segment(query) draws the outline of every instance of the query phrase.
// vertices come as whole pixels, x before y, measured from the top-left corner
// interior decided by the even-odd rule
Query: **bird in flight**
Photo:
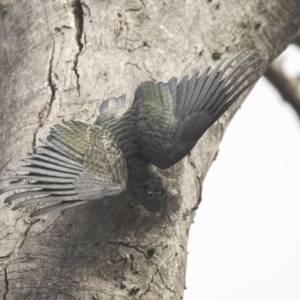
[[[98,200],[117,195],[127,189],[133,200],[153,212],[160,212],[166,201],[166,193],[160,177],[153,169],[152,165],[163,169],[168,168],[177,163],[189,153],[203,134],[239,97],[249,87],[259,78],[258,74],[261,67],[261,59],[255,59],[253,53],[246,55],[242,50],[229,60],[223,59],[211,72],[209,67],[200,76],[198,71],[191,78],[184,76],[178,84],[176,77],[171,78],[167,83],[148,81],[143,82],[137,87],[131,107],[125,111],[126,95],[107,99],[99,106],[100,113],[94,124],[87,124],[76,121],[63,121],[63,125],[56,125],[52,128],[48,137],[40,139],[42,146],[35,146],[33,153],[23,160],[24,166],[10,167],[6,170],[14,172],[0,179],[2,181],[14,181],[11,185],[1,189],[0,194],[12,191],[17,192],[5,199],[6,204],[19,199],[24,199],[14,206],[13,210],[33,205],[46,203],[51,205],[37,209],[30,216],[35,217],[45,213],[58,211],[84,204],[89,201]],[[24,179],[26,183],[19,184]]]

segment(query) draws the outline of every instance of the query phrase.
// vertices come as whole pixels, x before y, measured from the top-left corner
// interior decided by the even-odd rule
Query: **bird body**
[[[201,74],[195,73],[190,79],[186,76],[177,84],[177,78],[171,78],[167,83],[148,81],[141,83],[136,90],[132,106],[125,111],[125,95],[115,98],[109,98],[100,105],[100,113],[93,125],[74,121],[63,122],[64,125],[55,125],[46,139],[39,139],[45,145],[34,147],[36,153],[31,153],[29,158],[24,159],[26,166],[8,168],[9,171],[16,171],[21,173],[2,177],[0,180],[13,180],[28,179],[32,182],[25,184],[16,184],[3,188],[0,193],[25,189],[25,192],[19,192],[6,198],[5,202],[10,202],[20,198],[27,198],[12,209],[38,204],[49,203],[53,204],[35,211],[31,216],[37,216],[44,213],[66,209],[93,200],[98,200],[119,194],[127,188],[134,201],[141,204],[150,211],[160,211],[165,204],[166,194],[160,176],[153,170],[152,165],[163,169],[171,167],[189,153],[203,134],[256,79],[244,85],[245,80],[256,74],[260,67],[253,67],[260,62],[254,59],[252,54],[246,56],[238,62],[225,77],[225,73],[232,66],[233,62],[241,57],[242,51],[228,61],[222,69],[223,59],[211,73],[208,69]]]

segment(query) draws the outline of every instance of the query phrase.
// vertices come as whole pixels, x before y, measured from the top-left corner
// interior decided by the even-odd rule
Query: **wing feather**
[[[192,105],[193,96],[197,82],[197,77],[198,79],[199,72],[196,72],[191,78],[188,83],[187,89],[187,93],[185,99],[183,107],[183,111],[182,118],[184,118],[187,116],[189,109]]]
[[[209,68],[204,71],[199,77],[198,71],[189,79],[187,75],[183,77],[175,90],[176,78],[171,78],[167,84],[161,83],[155,84],[152,82],[145,82],[140,84],[143,88],[136,92],[135,100],[140,99],[139,101],[134,101],[133,106],[138,112],[137,119],[137,129],[140,145],[143,151],[151,163],[160,168],[168,168],[183,158],[195,145],[198,140],[204,133],[258,78],[259,71],[261,67],[261,60],[254,58],[255,54],[251,53],[245,56],[245,51],[241,51],[226,62],[226,59],[221,60],[215,68],[209,74]],[[162,98],[158,101],[156,94]],[[152,92],[147,94],[148,90]]]
[[[173,112],[175,116],[176,113],[176,108],[177,92],[177,79],[176,77],[172,77],[168,82],[169,88],[171,93],[173,104],[174,108],[173,106]]]
[[[177,104],[177,110],[181,119],[182,115],[184,104],[185,97],[188,84],[188,77],[187,75],[182,78],[177,87],[177,97],[178,97],[176,102]]]
[[[77,206],[91,200],[98,200],[121,193],[126,188],[127,176],[127,170],[126,163],[121,150],[114,141],[110,137],[105,135],[102,127],[89,125],[79,122],[64,122],[65,126],[57,125],[51,129],[50,135],[45,139],[40,139],[44,146],[35,147],[36,153],[29,154],[30,158],[22,159],[26,166],[8,167],[8,171],[18,172],[18,174],[10,175],[0,178],[0,180],[20,180],[27,179],[34,182],[22,184],[14,184],[0,190],[0,194],[16,191],[16,193],[6,198],[5,202],[8,203],[20,199],[26,199],[16,205],[12,209],[17,209],[37,204],[51,203],[56,202],[52,205],[34,212],[32,216],[36,216],[43,213],[62,210],[66,208]],[[58,200],[62,203],[57,204]]]
[[[209,70],[209,68],[206,70],[205,70],[203,74],[198,78],[197,82],[192,99],[190,100],[190,104],[188,108],[186,110],[186,115],[192,114],[191,113],[195,108],[196,103],[197,105],[197,101],[201,92],[206,81]]]

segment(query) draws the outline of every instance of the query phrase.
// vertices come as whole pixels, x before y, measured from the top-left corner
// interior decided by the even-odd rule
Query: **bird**
[[[29,216],[36,217],[47,213],[60,211],[84,204],[90,201],[95,201],[119,195],[127,189],[133,201],[142,205],[150,212],[159,212],[166,206],[167,194],[160,177],[152,166],[163,169],[169,168],[181,160],[190,152],[207,129],[259,78],[258,74],[262,66],[262,60],[253,52],[245,55],[245,51],[240,51],[229,59],[222,59],[214,69],[208,68],[202,73],[197,72],[190,78],[186,75],[179,82],[175,76],[167,82],[146,81],[139,84],[135,92],[131,107],[125,110],[126,94],[106,99],[99,107],[99,115],[94,124],[88,124],[78,121],[65,121],[52,127],[47,138],[40,138],[41,146],[34,146],[33,152],[23,159],[23,166],[8,167],[7,171],[14,172],[0,178],[0,181],[13,181],[11,185],[1,189],[0,194],[15,191],[13,195],[6,197],[5,204],[19,199],[23,200],[11,208],[14,210],[34,205],[51,204],[47,206],[41,205]]]

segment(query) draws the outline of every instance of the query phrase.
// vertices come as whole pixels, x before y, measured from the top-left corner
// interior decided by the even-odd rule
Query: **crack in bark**
[[[137,50],[143,48],[147,47],[150,48],[150,44],[149,46],[148,43],[145,41],[143,41],[143,43],[135,48],[129,49],[128,48],[128,52],[132,53]],[[149,72],[147,69],[148,73],[149,73]]]
[[[175,295],[176,299],[178,299],[177,293],[166,285],[163,279],[162,275],[158,269],[158,273],[162,282],[166,289]]]
[[[143,296],[145,296],[149,291],[150,293],[150,288],[151,284],[153,281],[153,277],[152,275],[151,283],[148,284],[148,288],[144,291],[146,292],[141,293],[139,297],[140,300]]]
[[[94,118],[98,110],[99,105],[97,102],[97,104],[92,115],[84,121],[86,122],[84,123],[88,123],[92,118]]]
[[[48,80],[48,84],[50,88],[51,92],[51,95],[48,109],[46,112],[45,120],[46,119],[47,119],[50,113],[53,102],[55,99],[56,93],[56,89],[57,89],[54,81],[52,77],[53,65],[53,61],[55,49],[55,41],[54,37],[52,37],[53,41],[52,46],[52,52],[51,57],[49,63]]]
[[[110,248],[114,250],[116,254],[118,254],[121,258],[121,260],[125,260],[125,262],[128,262],[128,258],[127,257],[123,255],[123,253],[116,248],[115,249],[112,245],[109,245]],[[139,274],[141,277],[142,279],[143,275],[141,271],[139,271],[135,266],[134,268],[133,262],[131,259],[131,270],[135,272],[135,275]],[[113,243],[111,242],[109,242],[109,244]],[[137,249],[133,248],[131,248],[135,250]],[[118,245],[119,245],[118,241],[117,244]],[[111,269],[110,266],[109,269]],[[117,260],[116,262],[118,262]]]
[[[6,296],[8,295],[9,289],[9,284],[7,272],[7,265],[4,269],[4,274],[5,278],[4,279],[6,290],[3,295],[3,300],[6,300]]]
[[[145,61],[143,61],[143,66],[146,71],[149,75],[151,79],[155,82],[157,82],[157,81],[152,75],[152,74],[147,68],[145,64]]]
[[[152,261],[151,260],[151,264],[155,265],[157,269],[155,273],[152,276],[149,284],[147,289],[142,293],[140,294],[139,299],[140,299],[144,296],[149,292],[151,291],[151,286],[154,280],[154,277],[158,274],[161,280],[163,285],[164,285],[166,289],[173,293],[175,296],[177,300],[178,298],[177,293],[166,285],[163,279],[163,277],[160,271],[171,257],[171,256],[166,259],[166,261],[160,266],[162,267],[158,267],[158,264]]]
[[[18,238],[18,239],[13,248],[13,249],[10,254],[10,260],[12,260],[19,255],[21,249],[25,241],[29,231],[32,225],[38,221],[39,220],[33,220],[29,219],[29,222],[26,222],[28,225],[24,232],[22,233],[21,234],[20,238]],[[17,226],[17,224],[18,220],[22,217],[19,216],[16,221],[15,226]]]
[[[146,6],[143,0],[140,0],[140,1],[145,9]]]
[[[7,234],[0,238],[0,242],[12,234],[14,232],[7,232]],[[1,260],[1,255],[0,258]]]
[[[193,159],[192,158],[191,154],[190,152],[187,156],[187,159],[193,170],[196,176],[198,182],[200,186],[202,185],[203,181],[203,176],[200,170],[200,173]]]
[[[59,215],[53,222],[51,222],[49,226],[48,226],[40,232],[38,234],[30,236],[32,239],[32,237],[36,237],[41,235],[45,232],[50,228],[51,228],[54,223],[55,225],[55,222],[63,215]],[[41,220],[37,219],[35,222],[35,223]]]
[[[159,269],[158,266],[158,265],[154,263],[157,267],[158,268],[156,274],[153,277],[157,274],[159,274],[159,276],[162,282],[166,289],[173,293],[175,296],[177,300],[178,298],[177,293],[169,287],[166,284],[163,279],[163,277],[160,271],[162,270],[164,266],[171,257],[170,255],[166,260],[161,266]]]
[[[146,68],[145,63],[144,61],[143,64],[143,68],[145,69],[143,69],[137,64],[129,62],[127,62],[126,61],[125,66],[130,65],[134,67],[140,71],[146,73],[154,82],[158,82],[157,81],[152,75],[150,71]]]
[[[6,162],[0,167],[0,172],[15,158],[21,151],[23,148],[22,146],[16,153],[17,154],[15,154]]]
[[[11,252],[10,253],[4,256],[0,256],[0,260],[2,260],[10,258]]]
[[[76,40],[78,48],[78,52],[75,54],[74,65],[73,69],[76,77],[76,81],[78,92],[79,97],[80,95],[80,82],[79,84],[80,75],[78,71],[78,59],[83,49],[84,45],[82,42],[83,33],[84,21],[84,17],[83,6],[87,7],[87,5],[82,3],[80,0],[74,0],[71,5],[73,9],[74,20],[75,24],[76,32]]]
[[[123,247],[136,250],[139,254],[140,252],[147,260],[147,256],[146,253],[137,247],[138,246],[131,245],[128,243],[120,241],[109,241],[109,244],[115,244],[123,246]]]
[[[155,265],[157,269],[155,273],[152,275],[149,285],[148,283],[148,288],[142,293],[139,295],[139,299],[146,295],[149,291],[150,292],[151,285],[153,282],[154,278],[157,274],[159,275],[162,282],[166,289],[173,293],[175,296],[177,300],[178,298],[177,293],[165,284],[162,274],[161,275],[160,271],[164,266],[170,258],[170,257],[160,266],[162,267],[158,267],[157,263],[153,263],[155,262],[151,261],[150,260],[151,264]],[[118,241],[114,242],[111,241],[108,243],[113,244],[117,244],[122,246],[125,247],[136,250],[139,253],[143,254],[143,256],[147,259],[148,259],[147,256],[144,251],[143,251],[136,246],[130,245],[127,243]],[[120,254],[115,248],[112,248],[116,251]]]
[[[50,100],[43,106],[41,110],[38,114],[39,124],[36,130],[34,131],[33,136],[32,147],[36,146],[36,140],[37,134],[39,130],[43,126],[51,111],[52,105],[55,99],[57,89],[54,81],[52,76],[53,66],[53,61],[55,49],[55,40],[53,36],[52,37],[52,50],[50,59],[49,64],[47,81],[51,92]]]
[[[199,171],[192,157],[190,152],[187,156],[188,163],[189,163],[192,168],[192,169],[195,174],[198,184],[198,188],[199,188],[198,192],[199,192],[197,204],[192,207],[190,211],[190,215],[191,214],[198,209],[199,206],[201,201],[202,188],[203,182],[203,175],[200,169],[200,171]]]

